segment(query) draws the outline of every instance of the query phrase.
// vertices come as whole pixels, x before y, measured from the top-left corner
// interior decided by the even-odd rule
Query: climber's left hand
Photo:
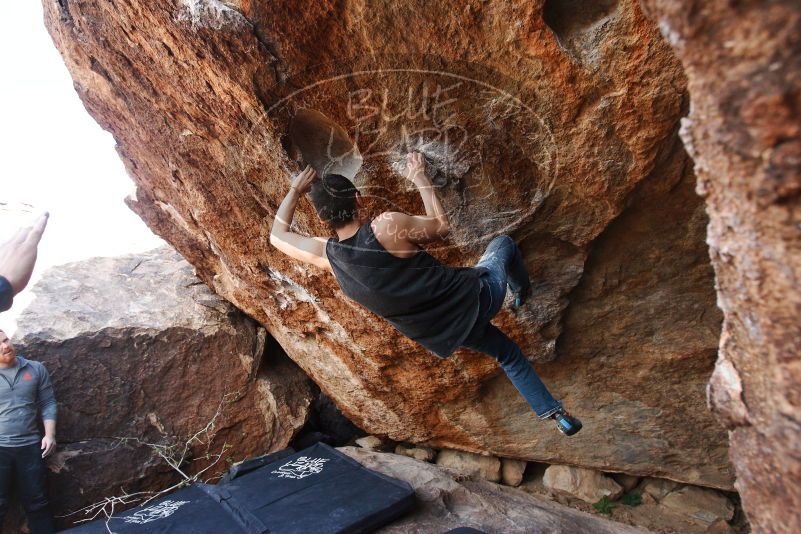
[[[313,182],[316,177],[316,173],[314,169],[307,165],[305,169],[292,180],[291,188],[295,189],[300,195],[304,195],[310,191]]]

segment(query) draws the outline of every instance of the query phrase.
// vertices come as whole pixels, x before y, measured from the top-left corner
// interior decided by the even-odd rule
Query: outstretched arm
[[[432,221],[426,221],[435,223],[434,233],[441,238],[446,237],[450,230],[449,220],[445,211],[436,194],[434,187],[425,172],[425,163],[422,154],[418,152],[415,152],[407,155],[408,179],[413,182],[418,189],[424,204],[426,217]]]
[[[13,290],[14,296],[23,290],[30,280],[37,256],[38,245],[48,221],[49,215],[46,211],[35,222],[33,226],[19,229],[12,238],[0,246],[0,275],[7,279]]]
[[[270,240],[271,244],[292,258],[309,263],[330,271],[330,265],[325,255],[325,238],[304,236],[290,231],[290,225],[300,197],[311,189],[311,185],[316,176],[315,171],[308,165],[292,182],[290,189],[279,207],[271,229]]]
[[[399,212],[385,212],[378,221],[380,230],[393,237],[395,241],[405,241],[416,245],[440,240],[446,238],[450,231],[450,224],[446,213],[436,194],[435,189],[425,172],[425,162],[422,154],[418,152],[407,154],[407,177],[417,188],[421,196],[425,208],[426,216],[410,215]]]

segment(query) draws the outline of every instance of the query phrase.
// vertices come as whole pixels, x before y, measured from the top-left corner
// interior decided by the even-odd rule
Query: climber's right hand
[[[425,177],[425,160],[423,156],[420,152],[412,152],[407,154],[406,159],[407,177],[410,181],[414,182],[421,177]]]

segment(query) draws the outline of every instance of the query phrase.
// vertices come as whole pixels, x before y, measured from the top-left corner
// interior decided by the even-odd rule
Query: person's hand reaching
[[[292,180],[291,188],[296,190],[300,196],[309,192],[316,177],[316,173],[314,169],[307,165],[305,169]]]
[[[407,178],[411,181],[415,182],[421,175],[425,177],[425,160],[423,156],[420,152],[411,152],[406,155]]]
[[[49,212],[44,212],[37,217],[31,226],[19,229],[14,236],[5,243],[0,245],[0,275],[7,279],[13,290],[14,296],[24,289],[30,279],[37,256],[37,248],[49,218]]]

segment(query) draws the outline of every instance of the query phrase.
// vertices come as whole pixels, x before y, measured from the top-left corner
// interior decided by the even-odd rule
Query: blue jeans
[[[561,403],[554,399],[533,368],[524,356],[519,346],[490,322],[502,306],[508,286],[514,293],[530,286],[529,277],[518,246],[509,235],[501,235],[491,241],[476,266],[485,268],[480,277],[481,284],[479,317],[462,346],[494,357],[499,363],[510,380],[540,418],[546,418],[561,409]]]

